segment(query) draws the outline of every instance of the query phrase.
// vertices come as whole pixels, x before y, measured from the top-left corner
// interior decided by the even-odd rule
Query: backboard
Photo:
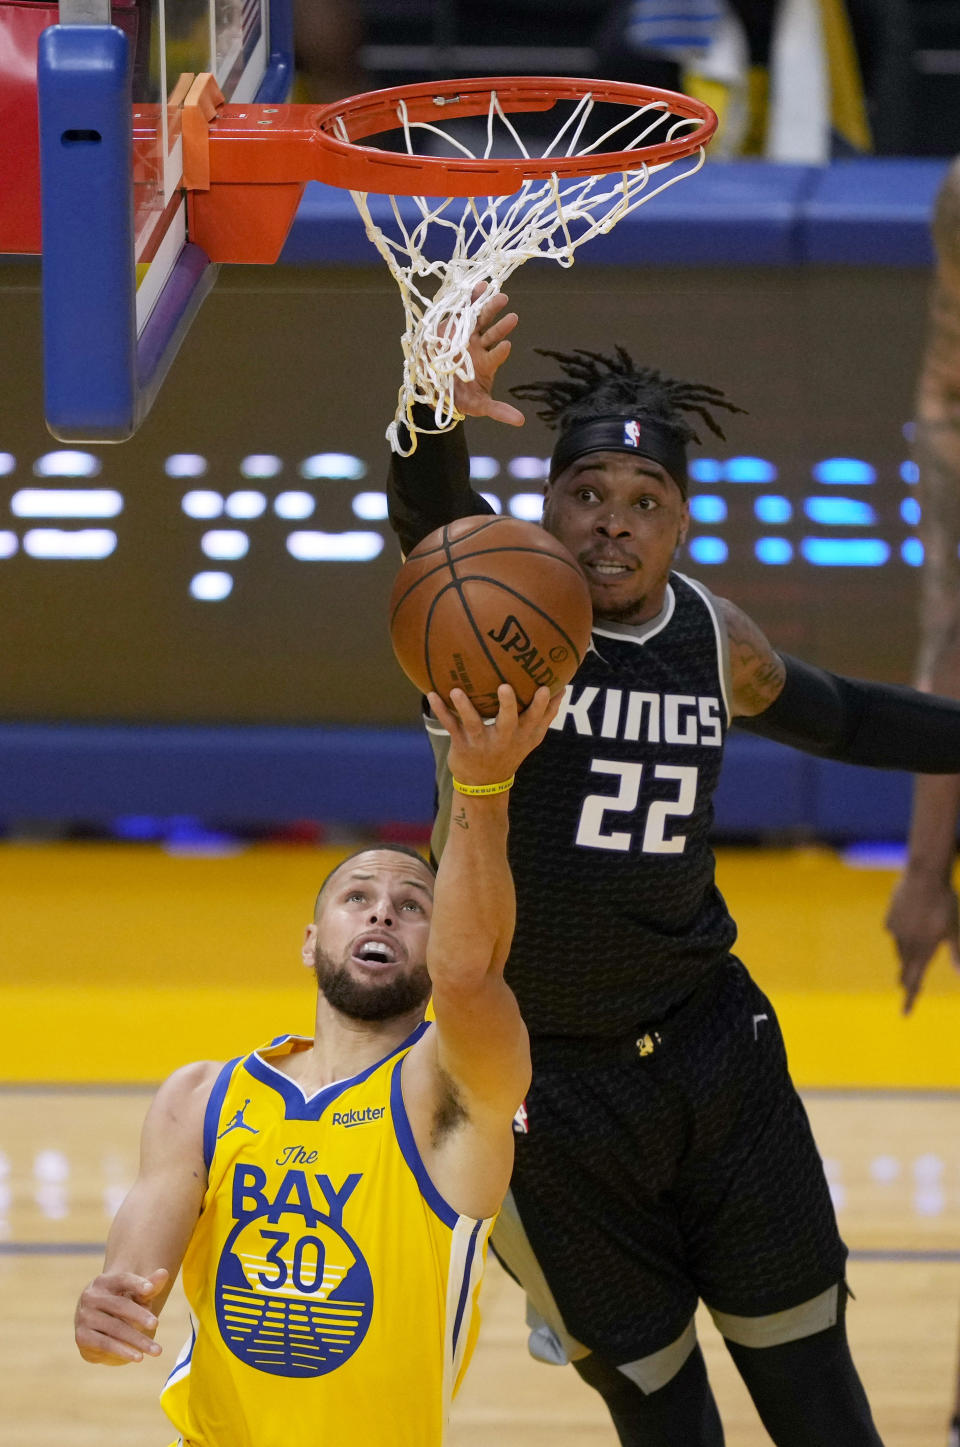
[[[46,410],[49,429],[64,441],[108,441],[129,438],[146,414],[188,325],[215,278],[217,269],[187,237],[182,177],[181,104],[196,74],[211,71],[225,97],[238,104],[284,100],[292,77],[291,0],[121,0],[60,0],[59,22],[42,31],[38,47]]]

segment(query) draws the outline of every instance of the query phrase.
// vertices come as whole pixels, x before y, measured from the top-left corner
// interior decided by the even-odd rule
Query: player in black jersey
[[[507,971],[531,1036],[535,1078],[518,1129],[512,1192],[493,1238],[498,1254],[529,1294],[535,1354],[574,1365],[608,1404],[622,1444],[641,1447],[719,1447],[724,1437],[693,1326],[698,1298],[709,1308],[777,1447],[875,1447],[880,1441],[845,1339],[844,1245],[804,1109],[791,1083],[775,1011],[731,952],[737,930],[716,887],[709,835],[724,738],[730,721],[829,758],[914,771],[960,772],[960,707],[907,690],[844,679],[775,653],[757,626],[740,610],[672,569],[688,525],[686,448],[696,437],[689,413],[720,436],[715,410],[738,411],[716,390],[679,382],[635,365],[619,348],[616,355],[556,354],[562,377],[514,390],[560,430],[545,491],[543,525],[570,548],[587,575],[596,616],[592,644],[543,743],[518,771],[510,803],[510,855],[518,896],[518,923]],[[405,553],[440,523],[490,509],[471,488],[463,427],[421,437],[415,454],[392,458],[388,488],[391,518]],[[516,319],[499,294],[482,307],[471,347],[477,378],[457,391],[459,411],[519,424],[523,414],[490,393]],[[451,806],[443,729],[426,719],[438,760],[437,853],[442,847]]]

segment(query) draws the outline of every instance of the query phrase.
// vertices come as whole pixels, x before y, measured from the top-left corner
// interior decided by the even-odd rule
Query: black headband
[[[654,419],[622,415],[599,417],[573,424],[559,438],[552,454],[549,476],[551,482],[581,456],[597,451],[616,451],[634,454],[662,464],[686,499],[688,485],[686,447],[678,438],[675,430]]]

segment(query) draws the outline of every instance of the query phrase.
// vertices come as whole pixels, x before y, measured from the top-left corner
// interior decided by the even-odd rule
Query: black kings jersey
[[[726,633],[713,599],[704,587],[674,572],[661,614],[641,625],[596,624],[589,650],[543,743],[521,766],[510,798],[509,855],[517,890],[518,920],[506,974],[529,1029],[533,1035],[620,1036],[659,1021],[727,957],[737,930],[716,885],[709,834],[729,714],[729,671]],[[446,836],[451,796],[444,730],[427,720],[438,763],[439,811],[433,846],[438,854]]]

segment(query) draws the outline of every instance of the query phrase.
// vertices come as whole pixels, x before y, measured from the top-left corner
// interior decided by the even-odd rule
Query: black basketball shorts
[[[730,958],[675,1015],[649,1031],[645,1055],[625,1043],[559,1051],[534,1040],[534,1078],[526,1103],[526,1132],[517,1134],[513,1194],[522,1224],[569,1335],[615,1364],[635,1361],[674,1342],[689,1324],[699,1297],[717,1312],[753,1317],[786,1311],[819,1295],[843,1278],[846,1249],[840,1238],[821,1162],[803,1106],[789,1077],[783,1040],[773,1008],[739,961]]]

